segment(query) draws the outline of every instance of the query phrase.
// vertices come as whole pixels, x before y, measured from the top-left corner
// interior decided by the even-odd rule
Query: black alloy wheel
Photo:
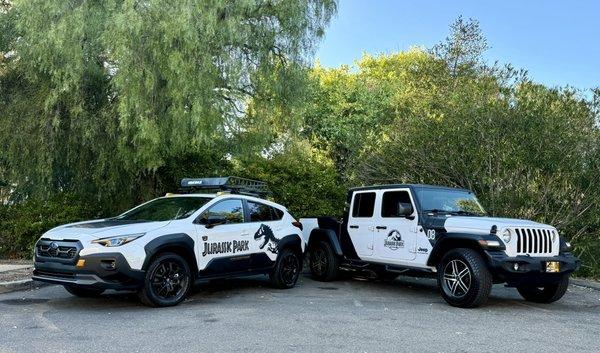
[[[143,303],[150,306],[173,306],[183,301],[191,286],[191,278],[189,266],[185,260],[179,255],[170,253],[165,253],[153,260],[148,269],[144,285],[139,294]]]
[[[338,276],[339,268],[338,270],[339,262],[338,256],[334,252],[329,242],[325,241],[319,241],[319,242],[311,246],[309,250],[309,263],[312,276],[317,280],[322,281],[330,281],[335,280]]]
[[[320,277],[324,275],[328,267],[326,250],[322,247],[316,247],[310,254],[310,265],[311,271],[315,276]]]
[[[285,289],[294,287],[301,271],[301,263],[299,255],[293,249],[288,248],[283,250],[279,255],[275,269],[270,275],[271,281],[275,287]]]

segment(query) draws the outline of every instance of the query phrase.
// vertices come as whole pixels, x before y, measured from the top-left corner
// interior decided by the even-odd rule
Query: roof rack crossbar
[[[181,187],[184,191],[188,189],[197,189],[221,191],[228,191],[232,193],[241,194],[252,196],[264,197],[269,195],[269,191],[266,183],[261,181],[238,177],[230,176],[228,177],[198,178],[184,178],[181,182]]]

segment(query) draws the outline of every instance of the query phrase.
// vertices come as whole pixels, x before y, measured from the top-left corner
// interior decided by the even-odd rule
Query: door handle
[[[249,232],[247,231],[242,231],[240,234],[240,235],[245,236],[249,235]]]
[[[376,229],[381,230],[383,230],[387,229],[387,226],[376,226]]]
[[[353,229],[357,229],[360,227],[357,225],[350,225],[349,227]]]

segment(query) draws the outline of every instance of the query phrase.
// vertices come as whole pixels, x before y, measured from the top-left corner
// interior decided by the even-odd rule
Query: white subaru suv
[[[283,206],[255,196],[265,195],[266,183],[234,177],[219,178],[185,179],[181,182],[182,189],[192,193],[170,194],[147,202],[113,218],[62,225],[43,234],[35,246],[33,279],[62,285],[72,294],[78,296],[98,296],[107,289],[120,290],[137,290],[142,303],[152,306],[172,306],[181,302],[195,282],[209,279],[260,274],[268,274],[273,284],[280,289],[294,287],[300,273],[305,245],[301,236],[302,226]],[[220,190],[215,193],[193,193],[199,191]]]

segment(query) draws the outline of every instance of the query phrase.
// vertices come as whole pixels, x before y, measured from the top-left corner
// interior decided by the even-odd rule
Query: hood
[[[168,225],[171,221],[138,221],[109,219],[81,222],[64,225],[54,228],[44,234],[43,237],[57,240],[64,239],[99,238],[114,236],[140,233],[144,233],[155,230]]]
[[[508,227],[536,227],[553,228],[551,226],[527,220],[507,218],[487,217],[452,216],[448,217],[445,217],[444,228],[449,232],[474,232],[472,231],[488,233],[493,225],[495,225],[500,229]]]

